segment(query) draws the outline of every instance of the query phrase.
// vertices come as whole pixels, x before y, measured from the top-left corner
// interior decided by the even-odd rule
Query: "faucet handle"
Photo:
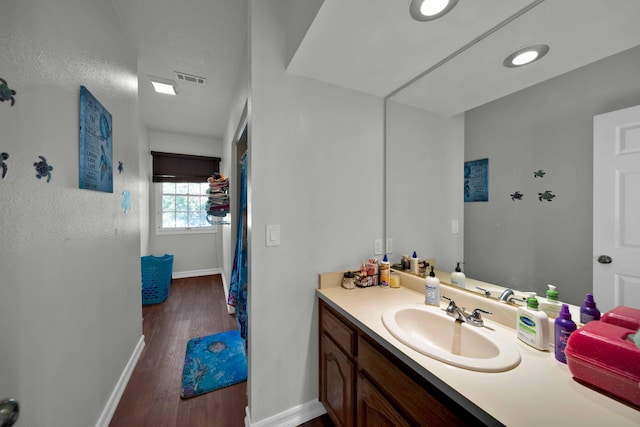
[[[485,297],[489,297],[491,296],[491,292],[486,289],[482,288],[483,287],[476,286],[475,288],[481,291],[483,291]]]
[[[488,314],[492,314],[494,313],[479,308],[475,308],[472,312],[467,318],[467,322],[472,324],[476,326],[483,326],[483,320],[481,314],[481,313]]]

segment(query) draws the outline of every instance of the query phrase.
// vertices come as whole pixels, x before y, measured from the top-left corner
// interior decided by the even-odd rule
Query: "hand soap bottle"
[[[465,274],[461,271],[460,264],[462,262],[457,262],[457,265],[455,269],[451,274],[451,284],[453,285],[461,288],[465,288]]]
[[[555,358],[559,361],[566,364],[567,362],[565,352],[566,345],[570,335],[577,328],[576,324],[572,320],[570,311],[567,304],[562,304],[562,308],[557,319],[554,321],[554,344]]]
[[[560,312],[562,306],[558,300],[558,292],[556,286],[549,284],[547,284],[548,289],[546,293],[546,301],[541,303],[540,304],[540,310],[546,313],[548,317],[553,319],[557,318]]]
[[[592,294],[588,293],[586,297],[583,304],[580,309],[580,323],[585,324],[592,320],[599,320],[601,312],[597,309],[595,301]]]
[[[425,280],[425,303],[429,305],[440,306],[440,284],[439,280],[435,275],[433,266],[431,266],[431,270],[429,274]]]
[[[537,298],[530,296],[527,300],[527,307],[519,307],[517,313],[517,334],[518,338],[527,344],[539,350],[546,351],[549,349],[549,323],[547,315],[543,312],[538,310],[538,302]]]
[[[410,261],[410,267],[411,273],[416,274],[420,273],[419,272],[419,260],[415,251],[414,250],[412,257]]]

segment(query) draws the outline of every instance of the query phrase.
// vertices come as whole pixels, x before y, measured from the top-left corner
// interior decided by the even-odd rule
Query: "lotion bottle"
[[[465,274],[461,271],[460,264],[462,262],[457,262],[457,265],[455,269],[451,274],[451,281],[452,285],[462,288],[465,288]]]
[[[558,292],[556,286],[549,284],[547,284],[548,289],[546,293],[546,301],[540,303],[540,309],[546,313],[548,317],[553,319],[557,318],[561,310],[561,305],[558,299]]]
[[[434,272],[434,268],[435,267],[431,266],[431,270],[425,280],[425,304],[429,305],[440,306],[440,283]]]
[[[411,273],[416,274],[416,276],[419,272],[419,260],[415,251],[414,250],[412,257],[410,261],[410,267]]]
[[[380,264],[379,271],[380,278],[379,279],[379,284],[381,287],[388,288],[390,285],[390,263],[386,254],[385,253],[383,260]]]
[[[539,350],[546,351],[549,349],[549,323],[547,315],[543,312],[538,310],[538,299],[530,295],[527,300],[527,307],[518,307],[517,314],[517,334],[518,338],[527,344]]]
[[[592,294],[588,293],[585,299],[583,304],[580,309],[580,323],[585,324],[592,320],[599,320],[601,312],[597,309],[595,301]]]
[[[572,332],[576,330],[577,326],[572,320],[568,305],[563,303],[557,319],[554,321],[554,344],[555,358],[559,361],[566,364],[567,363],[565,351],[568,339]]]

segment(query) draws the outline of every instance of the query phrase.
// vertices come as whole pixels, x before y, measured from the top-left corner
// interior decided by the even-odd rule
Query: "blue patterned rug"
[[[232,330],[213,335],[191,339],[187,344],[182,379],[181,398],[187,398],[192,397],[247,380],[247,360],[243,341],[238,330]]]

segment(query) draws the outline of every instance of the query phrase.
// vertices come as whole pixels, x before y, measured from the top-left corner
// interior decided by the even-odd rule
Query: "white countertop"
[[[508,426],[543,426],[564,425],[595,426],[640,426],[640,411],[610,398],[575,381],[566,365],[557,361],[552,352],[540,352],[517,339],[515,330],[491,321],[489,316],[485,316],[485,322],[493,327],[512,331],[514,343],[522,356],[522,362],[514,369],[499,373],[475,372],[443,363],[417,352],[394,338],[383,325],[381,317],[385,309],[399,304],[424,303],[424,295],[403,286],[396,289],[375,287],[346,290],[339,286],[317,289],[318,296],[331,305],[415,370],[419,374],[428,380],[440,380],[444,388],[448,387],[499,421]],[[456,292],[443,286],[442,294]]]

